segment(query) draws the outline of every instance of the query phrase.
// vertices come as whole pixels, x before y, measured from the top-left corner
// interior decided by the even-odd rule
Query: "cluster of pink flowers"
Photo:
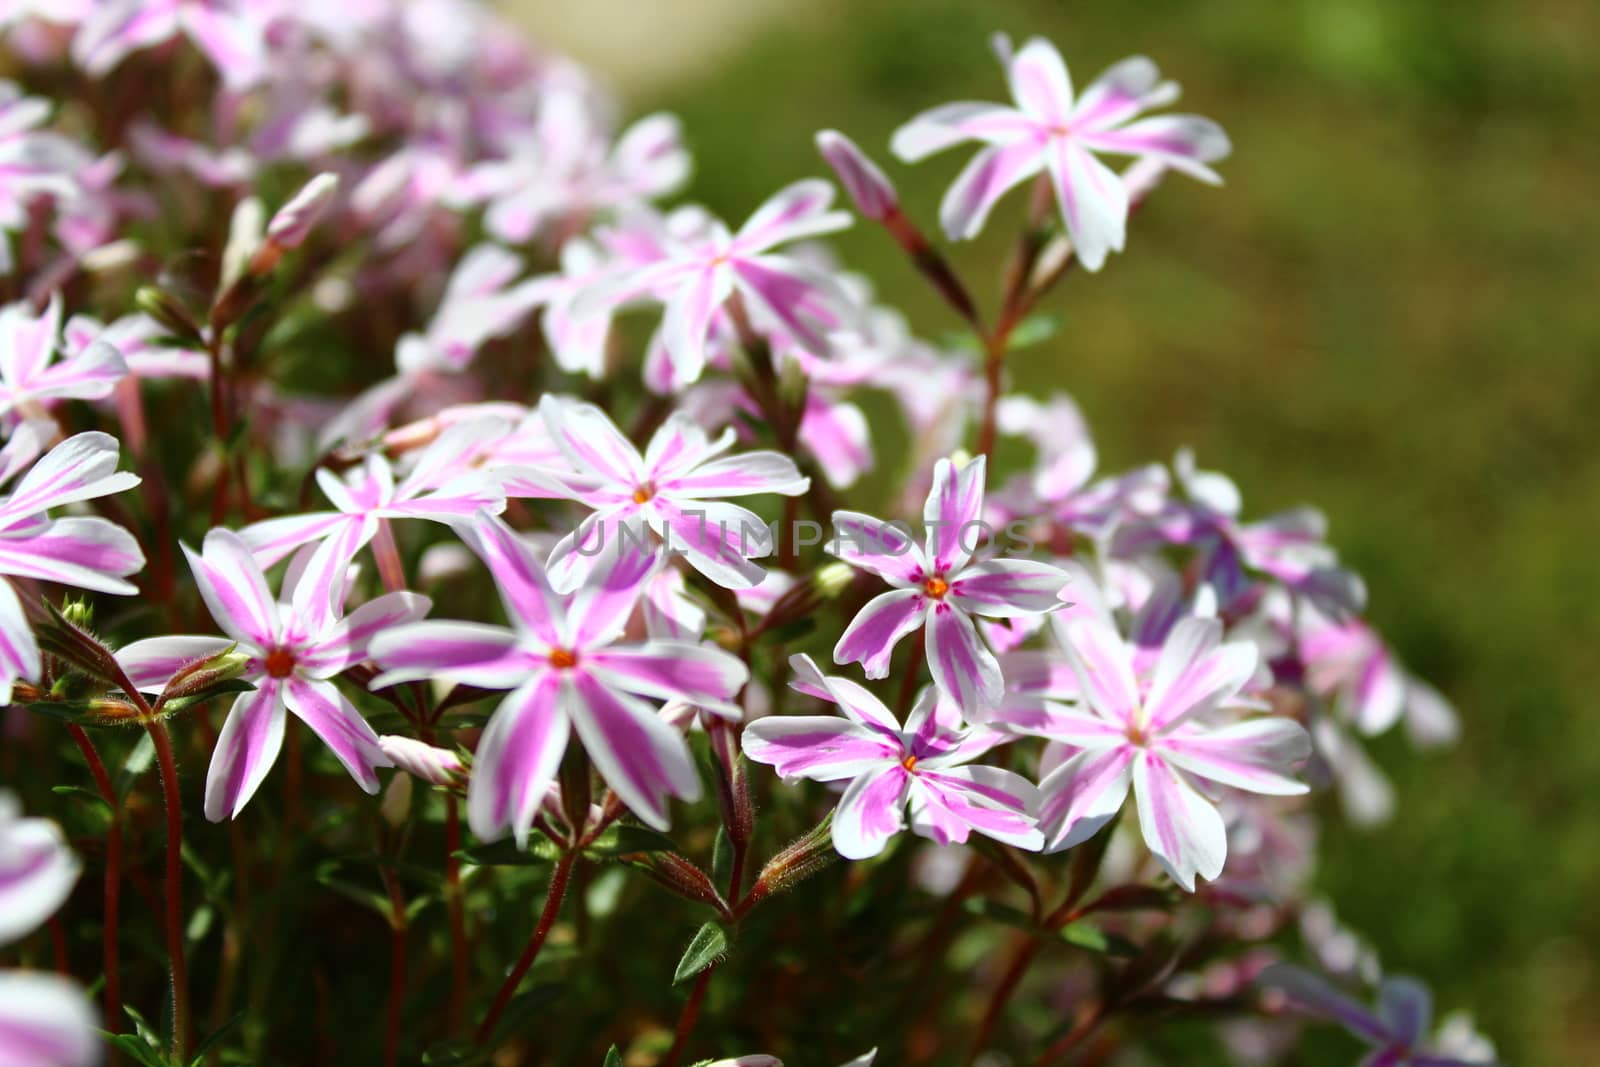
[[[619,130],[604,95],[569,61],[528,51],[478,5],[461,0],[321,5],[258,0],[109,0],[6,7],[0,26],[21,63],[135,91],[140,69],[203,60],[217,86],[198,122],[177,133],[152,105],[91,136],[77,100],[54,105],[0,82],[0,265],[16,298],[0,316],[0,699],[36,708],[66,701],[75,669],[100,686],[100,712],[164,731],[230,697],[210,750],[201,811],[213,822],[240,818],[278,762],[291,716],[314,734],[363,793],[378,794],[391,767],[463,799],[478,840],[548,838],[570,863],[620,819],[663,831],[706,791],[693,733],[707,734],[718,799],[740,860],[708,897],[730,925],[831,847],[851,861],[883,855],[905,829],[939,847],[969,844],[1021,884],[1065,865],[1028,853],[1092,855],[1104,885],[1197,894],[1239,945],[1266,946],[1309,892],[1307,792],[1337,789],[1354,819],[1385,815],[1390,793],[1359,742],[1402,723],[1424,745],[1453,737],[1454,713],[1361,618],[1365,586],[1341,565],[1315,510],[1246,520],[1238,488],[1191,458],[1105,475],[1073,401],[1007,392],[1007,340],[1073,263],[1097,272],[1128,242],[1128,215],[1169,170],[1214,183],[1230,142],[1210,119],[1153,112],[1179,95],[1146,58],[1125,59],[1078,92],[1051,43],[997,44],[1013,103],[950,103],[913,118],[892,137],[891,152],[908,163],[971,141],[980,147],[944,197],[939,222],[952,241],[978,235],[1007,191],[1035,182],[1037,240],[997,319],[986,320],[877,164],[843,134],[824,132],[818,146],[861,216],[886,227],[983,341],[984,361],[919,340],[815,239],[852,224],[827,180],[804,179],[778,191],[735,228],[695,205],[661,206],[690,173],[674,119],[656,115]],[[1369,1062],[1434,1067],[1490,1061],[1483,1043],[1429,1046],[1426,994],[1408,980],[1386,979],[1374,1014],[1303,972],[1277,966],[1263,995],[1333,1017],[1379,1050]],[[93,1012],[66,980],[0,971],[0,1064],[86,1064],[94,1059]],[[61,904],[79,870],[56,832],[0,798],[0,941],[19,937]],[[814,807],[828,829],[748,879],[752,787],[744,760],[842,791],[835,804],[793,789],[782,803]],[[232,219],[198,300],[193,283],[139,287],[162,264],[161,227],[206,233],[161,193],[167,182],[204,190]],[[161,484],[164,432],[145,406],[180,390],[207,403],[211,438],[180,484]],[[53,607],[56,587],[143,598],[109,633],[145,635],[112,647]],[[1191,1001],[1251,980],[1281,953],[1268,947],[1222,976],[1168,970],[1165,995]],[[281,369],[296,340],[319,329],[349,352],[348,365],[298,377]],[[874,511],[920,514],[920,526],[834,505],[873,470],[906,488]],[[433,618],[434,601],[469,607],[456,585],[493,582],[505,622]],[[909,443],[902,450],[856,406],[868,392],[891,400]],[[989,484],[999,436],[1031,450],[1032,465]],[[710,880],[680,855],[665,882],[704,904]],[[305,183],[270,216],[257,195],[288,171]],[[1059,929],[1085,911],[1077,874],[1069,904],[1032,922]],[[622,325],[636,305],[661,308],[636,347]],[[382,736],[369,721],[386,700],[412,729]],[[497,700],[482,726],[452,726],[452,709]],[[1153,928],[1137,915],[1109,932],[1132,939]],[[116,470],[124,450],[146,478]],[[184,610],[185,582],[205,611]]]

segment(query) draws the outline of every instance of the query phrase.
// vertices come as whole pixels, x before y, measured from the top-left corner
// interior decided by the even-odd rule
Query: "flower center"
[[[949,584],[943,576],[935,575],[926,579],[923,584],[926,595],[935,599],[942,599],[949,590]]]
[[[650,483],[645,483],[636,488],[632,495],[633,501],[637,504],[642,505],[650,501],[655,494],[655,487]]]
[[[271,650],[265,659],[265,668],[268,675],[274,678],[284,678],[293,673],[295,666],[295,658],[293,652],[287,648],[279,647]]]
[[[1141,748],[1147,745],[1149,738],[1142,726],[1135,723],[1130,725],[1126,728],[1125,735],[1130,744]]]
[[[918,761],[916,755],[908,754],[901,760],[901,766],[908,772],[914,772]]]
[[[557,669],[569,669],[575,667],[577,663],[577,656],[575,652],[564,648],[555,648],[550,651],[548,658],[551,666]]]

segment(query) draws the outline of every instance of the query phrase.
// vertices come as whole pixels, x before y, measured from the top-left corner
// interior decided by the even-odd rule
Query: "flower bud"
[[[164,328],[186,343],[198,346],[204,345],[200,327],[175,295],[155,286],[142,286],[135,292],[134,301],[138,308],[148,314]]]
[[[448,788],[458,786],[467,773],[467,768],[459,754],[451,750],[429,745],[411,738],[395,735],[383,735],[378,738],[380,748],[397,768],[432,785]]]
[[[409,817],[413,793],[413,780],[412,776],[401,774],[392,777],[380,803],[380,815],[390,826],[397,829],[404,825]]]
[[[311,179],[294,197],[274,214],[266,229],[266,242],[284,251],[295,249],[301,245],[327,208],[338,188],[339,180],[335,174],[324,172]]]
[[[832,561],[818,568],[813,577],[811,584],[818,594],[825,599],[831,599],[841,594],[855,580],[856,572],[850,565],[840,561]]]
[[[878,166],[860,150],[856,144],[843,134],[832,130],[823,130],[816,135],[816,143],[819,151],[838,177],[846,192],[864,217],[876,221],[882,221],[898,208],[898,195],[889,180]]]
[[[162,691],[158,704],[166,705],[176,700],[194,697],[212,687],[241,675],[249,664],[250,656],[237,651],[237,645],[231,645],[222,651],[208,657],[203,657],[185,665],[175,672]]]

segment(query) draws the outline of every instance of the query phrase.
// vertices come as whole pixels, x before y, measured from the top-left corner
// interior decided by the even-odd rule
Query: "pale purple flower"
[[[816,135],[817,148],[833,170],[858,210],[865,218],[881,221],[899,208],[896,190],[879,167],[847,136],[834,130],[823,130]]]
[[[763,204],[735,234],[715,220],[705,234],[692,239],[672,240],[663,259],[598,283],[578,298],[576,315],[604,314],[621,304],[637,300],[653,300],[665,305],[662,337],[673,368],[675,387],[684,386],[698,379],[707,360],[707,338],[721,309],[737,293],[756,328],[774,325],[818,352],[828,351],[827,332],[839,324],[838,308],[846,304],[829,275],[795,258],[771,252],[775,246],[839,230],[850,225],[850,215],[830,209],[834,193],[830,183],[808,179],[784,188]]]
[[[119,493],[140,483],[138,476],[116,470],[120,451],[115,440],[105,433],[91,432],[73,436],[49,451],[25,473],[10,494],[0,498],[0,575],[52,582],[71,587],[124,595],[137,591],[125,578],[143,568],[144,556],[136,539],[127,531],[104,518],[90,516],[48,517],[48,509]],[[41,654],[13,585],[0,577],[0,706],[9,702],[14,681],[38,678]],[[11,478],[43,448],[41,432],[31,424],[22,426],[0,454],[0,484]]]
[[[738,658],[715,648],[665,641],[617,643],[638,604],[653,561],[643,554],[609,553],[608,563],[568,597],[554,592],[532,547],[501,521],[485,513],[464,535],[493,575],[512,628],[468,622],[432,621],[389,629],[374,642],[373,654],[385,671],[373,684],[377,687],[407,680],[440,678],[483,688],[513,690],[495,711],[477,749],[468,791],[469,824],[481,839],[494,839],[509,831],[523,844],[573,731],[608,786],[642,820],[661,829],[668,825],[666,797],[698,798],[701,784],[684,738],[657,715],[656,701],[683,700],[709,712],[737,716],[732,699],[749,677]]]
[[[1197,873],[1211,881],[1221,873],[1226,853],[1226,831],[1215,803],[1202,793],[1196,781],[1270,795],[1295,795],[1308,788],[1288,775],[1292,765],[1310,755],[1309,739],[1299,723],[1277,716],[1225,723],[1216,720],[1217,709],[1240,705],[1240,693],[1258,669],[1258,648],[1249,642],[1222,642],[1222,625],[1214,619],[1186,618],[1173,626],[1149,672],[1136,672],[1135,648],[1105,623],[1085,619],[1067,625],[1066,652],[1081,686],[1081,704],[1059,708],[1043,734],[1080,750],[1041,781],[1039,814],[1051,850],[1070,848],[1098,832],[1121,809],[1131,784],[1137,800],[1141,831],[1147,846],[1177,883],[1193,892]]]
[[[927,663],[937,685],[968,719],[997,704],[1003,695],[1003,676],[994,655],[980,640],[973,616],[1000,618],[1041,614],[1062,608],[1067,576],[1058,568],[1040,561],[996,558],[976,560],[973,554],[988,530],[983,521],[985,458],[980,456],[958,468],[948,459],[939,460],[924,508],[925,545],[918,547],[903,524],[890,523],[856,512],[836,511],[827,550],[849,564],[884,578],[893,588],[865,604],[840,638],[833,651],[835,664],[860,662],[869,678],[887,677],[893,649],[902,637],[923,628]]]
[[[602,410],[592,404],[561,401],[548,395],[540,403],[552,437],[565,454],[572,473],[558,476],[567,495],[594,510],[551,554],[550,573],[556,588],[571,589],[604,557],[613,556],[652,536],[659,537],[661,552],[681,552],[688,563],[717,584],[730,588],[750,587],[761,581],[765,571],[750,559],[768,554],[772,549],[770,529],[756,513],[723,499],[767,493],[795,496],[806,491],[809,483],[789,457],[770,450],[724,455],[736,439],[731,429],[711,441],[689,415],[674,412],[657,430],[642,455]]]
[[[878,699],[860,685],[842,677],[823,675],[808,655],[790,658],[795,674],[792,688],[837,705],[842,716],[771,716],[747,725],[741,742],[747,758],[773,766],[785,780],[807,779],[846,784],[830,828],[835,849],[845,858],[862,859],[877,855],[906,824],[908,806],[912,831],[942,844],[964,843],[972,832],[1034,851],[1044,842],[1032,816],[1035,788],[1013,772],[969,762],[993,746],[985,731],[975,735],[936,712],[938,689],[927,686],[902,725]]]
[[[133,642],[116,656],[136,686],[160,688],[181,666],[232,648],[249,659],[240,677],[257,687],[236,697],[219,736],[207,776],[204,811],[211,822],[236,817],[257,790],[279,753],[289,712],[312,729],[366,793],[378,793],[376,768],[392,766],[370,725],[331,680],[341,672],[365,659],[373,637],[424,616],[431,602],[416,593],[396,592],[380,596],[344,616],[348,563],[355,550],[349,532],[297,557],[290,565],[279,596],[274,599],[261,568],[243,538],[220,527],[207,533],[200,555],[183,546],[204,603],[226,636],[165,636]]]
[[[1300,608],[1298,654],[1304,665],[1307,683],[1314,693],[1334,700],[1362,734],[1370,737],[1384,732],[1403,719],[1412,741],[1422,747],[1451,743],[1460,732],[1456,711],[1436,689],[1407,671],[1373,627],[1355,618],[1331,619],[1309,605]]]
[[[59,295],[54,295],[42,313],[36,313],[26,301],[0,307],[0,421],[13,424],[21,418],[40,414],[63,399],[100,399],[110,395],[118,382],[129,372],[120,352],[102,341],[91,342],[80,349],[60,349],[61,303]]]
[[[542,96],[538,116],[510,159],[482,165],[478,177],[492,198],[485,215],[485,226],[498,240],[522,245],[555,223],[565,222],[575,228],[591,215],[674,193],[688,177],[691,159],[682,145],[679,122],[671,115],[657,114],[638,120],[611,143],[610,132],[583,93],[559,88]]]
[[[72,43],[73,58],[92,76],[105,76],[131,53],[157,45],[183,33],[211,62],[227,87],[233,90],[246,89],[263,78],[267,70],[266,21],[260,13],[261,5],[250,0],[105,0],[84,21]]]
[[[373,539],[383,522],[399,519],[422,519],[449,524],[467,521],[481,510],[500,512],[506,503],[498,478],[463,461],[478,440],[479,428],[470,423],[451,426],[421,453],[411,471],[398,479],[390,461],[379,452],[369,453],[363,463],[341,477],[323,467],[316,471],[316,481],[336,510],[283,516],[254,523],[239,532],[262,566],[270,566],[301,546],[316,541],[340,538],[352,554]]]
[[[975,237],[993,206],[1009,190],[1043,171],[1049,174],[1076,256],[1087,270],[1099,271],[1109,252],[1122,250],[1129,207],[1128,191],[1122,179],[1095,155],[1100,152],[1156,159],[1205,182],[1221,182],[1208,164],[1227,156],[1230,146],[1225,133],[1212,121],[1192,115],[1165,115],[1136,119],[1141,112],[1172,103],[1179,95],[1176,84],[1160,81],[1156,66],[1144,56],[1122,60],[1075,97],[1067,69],[1054,45],[1041,38],[1031,38],[1013,55],[1003,55],[1015,107],[975,102],[950,103],[918,115],[894,134],[891,150],[909,163],[972,140],[984,145],[947,192],[941,206],[941,223],[952,240]]]
[[[1258,980],[1263,986],[1283,992],[1296,1007],[1339,1024],[1374,1050],[1362,1062],[1364,1067],[1494,1067],[1494,1049],[1481,1040],[1465,1044],[1464,1056],[1441,1050],[1429,1037],[1433,1011],[1431,992],[1416,978],[1401,976],[1386,977],[1379,985],[1375,1009],[1366,1007],[1309,970],[1286,964],[1275,964],[1262,973]]]
[[[16,796],[0,790],[0,945],[16,941],[44,923],[66,900],[78,878],[82,866],[69,848],[59,826],[45,819],[23,817]]]
[[[78,984],[55,974],[0,970],[0,1067],[86,1067],[100,1060],[96,1014]],[[17,940],[45,921],[66,899],[79,876],[80,866],[56,824],[41,819],[22,817],[14,796],[0,791],[0,945]]]
[[[59,201],[69,200],[79,192],[76,173],[89,164],[91,156],[82,147],[55,132],[39,129],[49,116],[52,104],[41,98],[23,96],[20,88],[13,82],[0,79],[0,234],[21,229],[28,223],[28,206],[36,197],[49,196]],[[0,239],[0,273],[11,268],[9,242]]]

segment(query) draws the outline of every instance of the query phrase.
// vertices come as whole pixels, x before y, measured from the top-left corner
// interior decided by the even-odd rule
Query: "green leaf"
[[[631,824],[618,824],[609,828],[584,850],[591,855],[601,857],[611,857],[633,853],[671,851],[676,849],[675,843],[666,835],[647,827]]]
[[[95,802],[102,810],[110,811],[110,806],[98,791],[75,785],[58,785],[52,787],[52,792],[62,795],[77,795],[85,797]]]
[[[559,853],[555,845],[541,835],[530,837],[528,849],[519,848],[514,840],[509,838],[473,848],[459,851],[457,855],[463,863],[478,866],[542,866],[559,859]]]
[[[1136,956],[1140,950],[1133,943],[1118,935],[1106,932],[1089,921],[1080,920],[1068,924],[1059,930],[1059,935],[1064,941],[1087,950],[1101,954],[1129,957]]]
[[[483,1062],[487,1052],[471,1039],[456,1039],[442,1042],[428,1048],[423,1054],[422,1063],[428,1067],[463,1067],[468,1064]]]
[[[247,1014],[246,1010],[241,1010],[226,1021],[219,1027],[200,1041],[193,1051],[189,1067],[199,1067],[212,1051],[238,1028]]]
[[[155,762],[155,747],[153,739],[147,732],[141,736],[124,761],[115,781],[115,790],[119,799],[125,799],[139,777],[148,771]]]
[[[163,717],[174,715],[204,702],[226,695],[254,691],[255,685],[242,679],[235,678],[220,681],[196,693],[170,699],[162,704],[161,713]]]
[[[1027,914],[1016,908],[985,897],[973,897],[963,902],[962,907],[968,913],[986,918],[1010,926],[1036,933],[1038,927]]]
[[[1028,316],[1011,331],[1007,346],[1008,351],[1015,351],[1042,343],[1057,333],[1061,324],[1060,315],[1041,312]]]
[[[623,1067],[623,1060],[618,1048],[614,1043],[608,1051],[603,1063],[603,1067]]]
[[[673,984],[680,984],[696,976],[725,957],[730,944],[727,929],[716,922],[706,922],[697,932],[686,949],[675,970]]]
[[[101,1031],[106,1043],[145,1067],[173,1067],[173,1062],[157,1049],[153,1047],[140,1037],[133,1034],[113,1034],[107,1031]]]
[[[714,885],[720,890],[729,885],[732,873],[733,857],[733,847],[725,825],[718,829],[714,843],[711,875]]]

